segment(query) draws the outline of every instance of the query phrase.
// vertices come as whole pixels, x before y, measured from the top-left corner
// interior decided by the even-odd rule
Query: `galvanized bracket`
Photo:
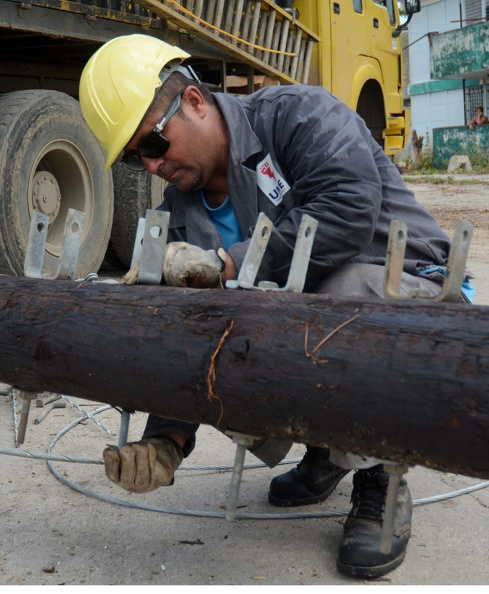
[[[383,554],[387,554],[391,553],[393,535],[395,530],[395,520],[397,504],[399,489],[402,477],[408,470],[408,466],[399,464],[384,464],[384,470],[388,473],[389,477],[382,527],[381,536],[380,550]]]
[[[145,218],[140,218],[138,222],[131,263],[131,270],[137,266],[139,270],[138,279],[138,284],[154,284],[159,285],[162,279],[164,258],[165,258],[168,233],[170,216],[169,212],[159,210],[147,209]]]
[[[50,275],[45,275],[43,271],[45,252],[45,247],[49,223],[49,216],[39,211],[35,210],[32,215],[24,260],[24,273],[26,277],[31,278],[58,280],[73,280],[76,275],[84,221],[85,216],[82,212],[69,208],[65,222],[63,245],[56,272]],[[21,405],[20,419],[17,424],[15,391],[14,389],[12,399],[14,419],[15,443],[17,447],[24,442],[32,399],[37,399],[38,394],[19,390],[18,395]]]
[[[452,241],[447,264],[448,272],[439,295],[431,296],[421,289],[411,291],[405,296],[401,295],[400,288],[403,271],[408,230],[406,224],[398,220],[393,220],[390,226],[386,259],[384,282],[384,294],[387,299],[426,299],[438,302],[456,302],[460,300],[460,289],[465,277],[465,268],[473,230],[472,224],[467,221],[461,221],[457,223]],[[389,479],[382,528],[380,549],[383,554],[390,554],[395,527],[395,517],[400,484],[402,477],[408,470],[407,465],[391,464],[384,464],[384,469],[389,475]]]
[[[145,217],[139,218],[137,227],[130,269],[138,269],[137,284],[154,284],[159,285],[161,281],[169,227],[170,213],[159,210],[147,209]],[[127,443],[130,421],[132,412],[123,408],[120,412],[121,418],[118,441],[118,448],[124,447]]]
[[[121,416],[121,420],[120,424],[118,440],[118,447],[119,449],[123,447],[127,444],[128,438],[130,420],[132,412],[135,412],[123,408],[120,412]]]
[[[12,388],[11,394],[12,400],[12,407],[14,426],[15,447],[18,447],[24,443],[30,409],[31,401],[37,398],[37,392],[31,392],[18,389]],[[17,415],[17,397],[20,402],[20,415]]]
[[[254,230],[237,279],[226,281],[226,288],[269,291],[289,291],[299,293],[303,291],[313,244],[318,224],[316,220],[308,215],[303,215],[298,231],[287,282],[284,287],[279,287],[277,283],[269,281],[262,281],[255,285],[255,281],[259,270],[274,227],[272,222],[264,213],[260,213]],[[260,438],[235,432],[225,432],[232,438],[236,445],[236,451],[233,469],[226,506],[226,519],[233,522],[236,517],[236,511],[242,477],[246,449],[254,444]]]
[[[251,290],[276,291],[290,291],[299,293],[303,291],[313,244],[318,224],[316,220],[308,215],[303,215],[298,231],[287,282],[284,287],[279,287],[277,283],[269,281],[261,281],[255,286],[255,281],[274,227],[272,222],[264,213],[260,213],[237,279],[226,281],[226,287],[234,289],[240,288]]]
[[[260,439],[259,437],[232,431],[226,431],[226,435],[230,436],[236,445],[235,457],[226,504],[226,511],[225,516],[227,521],[234,521],[236,518],[236,513],[239,496],[239,492],[241,483],[245,457],[247,448],[251,447],[255,442]]]
[[[43,274],[44,259],[49,220],[48,215],[35,210],[31,219],[30,227],[24,262],[24,273],[26,277],[66,280],[75,278],[79,255],[84,220],[85,216],[82,212],[69,208],[65,223],[63,246],[57,269],[54,274],[47,276]]]
[[[386,259],[384,282],[384,294],[387,299],[428,299],[438,302],[457,302],[460,298],[460,288],[465,277],[465,267],[474,225],[467,221],[460,221],[456,226],[452,242],[447,265],[448,274],[445,279],[441,292],[434,297],[429,295],[421,289],[412,291],[406,296],[401,296],[400,287],[404,264],[404,259],[408,232],[406,224],[398,220],[393,220],[390,226]]]

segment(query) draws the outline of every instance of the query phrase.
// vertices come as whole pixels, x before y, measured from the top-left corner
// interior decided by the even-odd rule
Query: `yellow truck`
[[[0,41],[2,48],[0,73],[0,273],[21,274],[30,219],[35,208],[50,216],[45,261],[48,271],[57,267],[67,210],[73,207],[86,213],[79,269],[80,276],[98,269],[107,255],[128,266],[138,217],[162,201],[163,181],[118,165],[105,172],[100,148],[82,120],[77,101],[79,75],[87,59],[99,45],[115,36],[138,32],[153,35],[182,47],[192,55],[192,64],[213,90],[245,94],[265,85],[304,83],[322,85],[363,116],[374,137],[390,155],[404,147],[407,133],[407,116],[401,88],[401,51],[399,34],[403,27],[397,0],[149,0],[31,0],[0,0]],[[420,9],[420,0],[405,0],[403,14],[408,18]]]

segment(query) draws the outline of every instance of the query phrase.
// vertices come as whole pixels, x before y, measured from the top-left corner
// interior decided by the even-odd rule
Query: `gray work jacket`
[[[397,169],[375,141],[359,116],[321,87],[295,85],[283,87],[269,87],[247,96],[239,97],[218,93],[213,95],[230,131],[230,159],[228,173],[230,197],[237,216],[244,241],[231,246],[228,251],[239,269],[258,215],[262,210],[274,223],[276,230],[271,239],[258,280],[286,281],[298,227],[305,212],[319,221],[306,283],[306,290],[312,290],[322,278],[348,261],[384,264],[389,226],[392,219],[399,218],[408,225],[405,271],[415,275],[420,268],[433,264],[444,265],[447,259],[450,240],[405,186]],[[219,236],[203,204],[200,192],[182,193],[174,186],[168,186],[162,208],[171,212],[169,241],[186,241],[210,250],[221,246]]]

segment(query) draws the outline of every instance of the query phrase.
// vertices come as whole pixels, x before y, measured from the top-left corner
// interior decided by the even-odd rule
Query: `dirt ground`
[[[451,238],[456,223],[461,220],[467,220],[473,224],[474,228],[468,262],[468,267],[474,277],[473,283],[477,290],[476,304],[489,304],[489,176],[457,175],[459,176],[443,176],[448,183],[408,183],[409,188],[415,193],[417,198],[436,219]],[[441,176],[434,176],[437,181],[444,178]],[[470,184],[471,180],[477,183]]]
[[[50,474],[44,461],[0,455],[0,585],[114,584],[195,585],[243,584],[248,585],[282,584],[351,585],[359,583],[337,574],[335,562],[344,516],[303,519],[243,519],[230,524],[221,518],[200,517],[209,511],[223,514],[229,473],[203,467],[232,464],[234,451],[229,439],[211,428],[203,427],[199,430],[199,446],[184,465],[200,469],[178,471],[174,487],[143,495],[130,495],[107,482],[100,464],[53,463],[60,476],[92,494],[74,491]],[[413,533],[404,564],[379,582],[390,584],[489,584],[488,549],[489,488],[414,509]],[[475,226],[469,264],[478,292],[476,303],[489,305],[489,280],[486,272],[489,262],[489,178],[477,177],[474,184],[409,184],[419,199],[450,234],[457,219],[468,218]],[[282,467],[250,469],[245,472],[240,499],[240,511],[270,514],[285,511],[342,513],[349,509],[351,474],[344,478],[333,495],[323,505],[285,510],[272,509],[267,501],[269,479],[289,468]],[[106,443],[116,443],[120,415],[112,409],[97,416],[103,427],[86,420],[61,437],[55,447],[55,453],[99,460]],[[35,452],[45,452],[50,441],[81,413],[72,405],[52,409],[43,421],[35,423],[48,409],[33,404],[24,449]],[[407,475],[414,499],[421,499],[479,483],[477,479],[415,467]],[[9,393],[0,385],[0,448],[12,448],[14,436]],[[131,421],[129,440],[139,440],[146,416],[138,412]],[[144,504],[157,508],[151,511],[101,501],[99,496],[111,496],[130,504]],[[74,398],[83,410],[93,411],[98,405]],[[304,447],[296,445],[288,456],[300,459]],[[250,454],[246,463],[258,462]]]

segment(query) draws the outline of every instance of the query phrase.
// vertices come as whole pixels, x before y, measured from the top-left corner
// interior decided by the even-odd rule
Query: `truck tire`
[[[114,215],[111,239],[111,244],[117,257],[125,267],[129,268],[131,261],[138,219],[145,216],[147,208],[157,208],[163,201],[163,193],[167,183],[157,176],[133,170],[122,163],[118,163],[112,167],[114,186]]]
[[[44,273],[51,275],[56,272],[62,249],[65,219],[69,208],[74,208],[83,212],[85,216],[77,275],[81,276],[98,270],[105,254],[110,235],[113,213],[113,188],[111,172],[104,170],[102,150],[82,118],[78,102],[64,93],[48,90],[22,90],[0,96],[0,273],[22,275],[24,256],[32,213],[37,209],[49,215],[49,225],[44,262]]]

